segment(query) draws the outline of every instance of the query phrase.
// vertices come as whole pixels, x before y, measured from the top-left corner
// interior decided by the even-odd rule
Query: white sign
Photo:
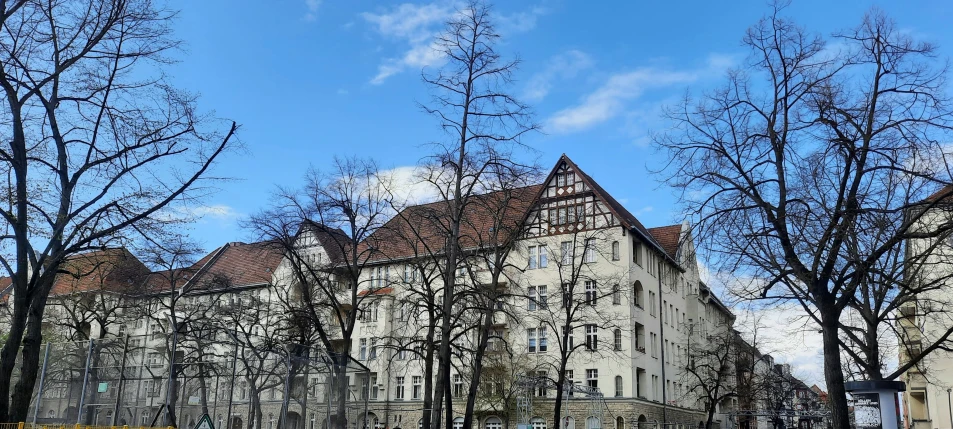
[[[214,426],[208,414],[204,414],[197,424],[194,429],[214,429]]]

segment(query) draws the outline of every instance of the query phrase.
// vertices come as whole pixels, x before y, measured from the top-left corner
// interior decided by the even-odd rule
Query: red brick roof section
[[[953,185],[948,185],[932,194],[926,198],[925,202],[932,202],[937,201],[941,199],[947,201],[953,199]]]
[[[652,228],[648,228],[648,232],[660,245],[669,256],[675,259],[679,248],[681,238],[682,226],[681,224],[672,225]]]
[[[447,214],[449,202],[442,201],[405,208],[360,244],[362,254],[366,254],[369,261],[378,261],[418,257],[443,253],[444,247],[444,238],[449,227]],[[467,207],[464,211],[461,227],[461,247],[466,248],[475,248],[501,244],[518,234],[528,212],[533,206],[543,185],[533,185],[525,187],[474,196],[469,198]]]
[[[375,295],[386,295],[392,293],[394,289],[391,287],[385,287],[380,289],[372,290],[363,290],[358,293],[358,296]]]
[[[126,293],[138,293],[150,270],[124,247],[86,252],[68,257],[61,266],[51,291],[52,296],[81,292],[96,291],[104,291]]]
[[[261,285],[271,282],[273,274],[281,262],[283,256],[276,247],[267,242],[252,243],[248,244],[235,242],[227,244],[201,260],[192,267],[197,273],[189,282],[187,287],[199,289],[216,289],[233,287]]]

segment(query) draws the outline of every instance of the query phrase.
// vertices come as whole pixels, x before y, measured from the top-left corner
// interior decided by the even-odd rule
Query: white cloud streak
[[[556,81],[574,78],[581,71],[591,68],[594,63],[590,56],[583,52],[578,50],[570,50],[553,57],[549,60],[543,70],[537,73],[530,78],[525,89],[524,99],[537,102],[542,100],[548,95]]]
[[[321,5],[323,0],[305,0],[305,5],[307,9],[305,16],[305,20],[310,21],[314,21],[317,17],[317,13]]]
[[[733,57],[711,54],[705,67],[694,70],[671,70],[653,67],[643,67],[609,76],[604,84],[583,98],[579,104],[556,112],[547,122],[547,131],[554,133],[569,133],[584,130],[612,119],[625,112],[628,104],[641,96],[647,91],[660,88],[691,83],[704,76],[719,73],[734,63]]]

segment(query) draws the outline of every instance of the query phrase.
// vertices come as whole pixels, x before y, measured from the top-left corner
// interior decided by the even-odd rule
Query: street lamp
[[[950,419],[951,425],[953,425],[953,402],[951,402],[951,391],[953,391],[953,389],[949,388],[947,389],[948,397],[948,403]]]

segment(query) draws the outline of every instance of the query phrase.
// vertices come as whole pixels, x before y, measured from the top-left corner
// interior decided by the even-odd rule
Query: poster
[[[878,393],[854,393],[854,413],[855,425],[857,429],[882,429],[881,405]]]

